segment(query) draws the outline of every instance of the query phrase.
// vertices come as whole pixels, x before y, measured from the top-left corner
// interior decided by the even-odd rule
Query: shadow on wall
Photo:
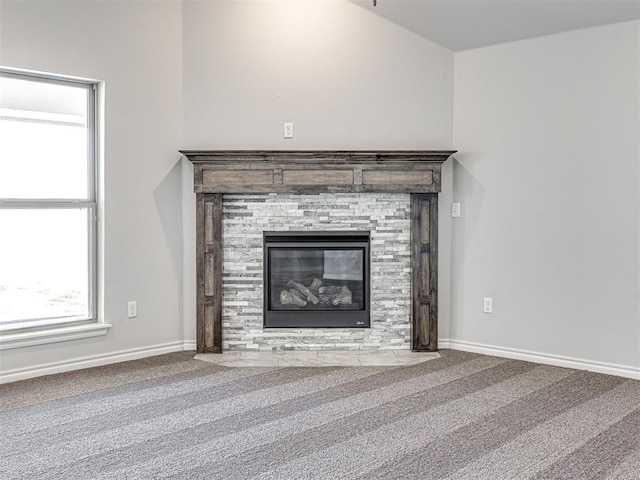
[[[486,194],[486,189],[466,167],[464,164],[474,160],[469,160],[469,155],[458,153],[451,157],[453,172],[453,177],[452,181],[453,189],[453,201],[462,203],[462,211],[461,222],[457,222],[457,230],[462,236],[462,238],[469,239],[473,236]]]
[[[451,325],[450,338],[457,339],[456,321],[460,321],[461,307],[464,303],[464,279],[467,248],[473,238],[482,209],[486,194],[486,189],[465,166],[463,162],[469,162],[469,155],[458,153],[451,157],[453,175],[452,186],[452,202],[461,202],[461,217],[452,219],[451,246]]]
[[[176,278],[182,278],[183,272],[183,225],[182,202],[182,173],[181,160],[178,160],[154,191],[153,195],[159,218],[161,222],[165,242],[170,253],[173,266]],[[149,239],[150,242],[156,242],[161,239]]]

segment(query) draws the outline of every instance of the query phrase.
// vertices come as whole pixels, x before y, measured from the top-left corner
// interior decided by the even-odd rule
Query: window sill
[[[83,325],[34,331],[0,335],[0,351],[31,346],[61,342],[106,335],[112,324],[101,323],[97,324]]]

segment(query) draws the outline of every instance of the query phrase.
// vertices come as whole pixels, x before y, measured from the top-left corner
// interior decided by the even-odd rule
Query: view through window
[[[97,264],[96,255],[96,138],[95,83],[0,70],[0,331],[62,323],[91,321],[96,319]]]

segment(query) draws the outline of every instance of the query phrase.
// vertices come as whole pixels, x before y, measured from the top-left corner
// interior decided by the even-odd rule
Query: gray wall
[[[640,200],[639,161],[639,22],[631,22],[567,33],[459,53],[455,57],[454,120],[454,146],[460,151],[454,163],[453,198],[462,203],[463,216],[453,223],[452,268],[452,320],[450,338],[464,347],[485,345],[509,351],[584,360],[624,368],[640,368],[639,255],[639,216]],[[494,314],[482,314],[483,297],[494,298]]]
[[[103,316],[114,328],[104,337],[4,351],[0,360],[2,372],[29,372],[40,367],[73,368],[92,362],[109,362],[161,348],[180,348],[195,341],[195,214],[190,165],[181,161],[177,150],[185,148],[354,148],[450,148],[452,135],[453,53],[347,2],[254,2],[106,1],[0,2],[0,65],[93,78],[106,81],[105,139],[104,290]],[[295,122],[295,139],[282,140],[283,121]],[[138,319],[126,318],[127,300],[138,300]],[[450,172],[445,166],[445,183]]]
[[[183,3],[185,144],[192,148],[324,149],[425,149],[450,148],[452,135],[452,53],[349,2],[321,1],[241,1],[187,2]],[[284,140],[282,134],[284,121],[294,122],[294,139]]]
[[[189,344],[195,337],[194,209],[189,164],[179,163],[178,148],[457,148],[461,153],[444,165],[440,223],[440,334],[459,346],[480,345],[639,369],[640,347],[638,292],[640,269],[640,184],[638,162],[639,123],[638,22],[585,30],[456,54],[448,51],[351,3],[318,1],[303,2],[111,2],[0,2],[0,64],[106,80],[104,260],[104,318],[115,326],[105,337],[2,352],[2,370],[16,370],[102,358],[106,361],[159,346]],[[456,221],[453,239],[449,211],[452,191],[462,205],[463,217]],[[126,301],[138,300],[139,319],[126,319]],[[482,296],[494,297],[494,315],[481,314]],[[282,140],[283,121],[295,122],[295,139]]]
[[[44,2],[3,2],[0,6],[0,65],[105,80],[104,208],[102,253],[104,302],[100,307],[105,320],[114,326],[105,337],[3,351],[1,361],[3,371],[71,363],[88,359],[109,359],[115,356],[168,345],[182,345],[182,248],[181,175],[176,151],[182,143],[181,42],[180,4],[175,2]],[[138,300],[138,319],[127,319],[127,300]]]

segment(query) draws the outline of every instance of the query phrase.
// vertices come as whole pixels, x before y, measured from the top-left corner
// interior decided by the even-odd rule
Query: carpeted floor
[[[234,368],[226,368],[193,359],[193,352],[184,352],[0,386],[0,479],[141,479],[145,478],[216,479],[276,478],[281,479],[512,479],[640,479],[640,381],[455,351],[443,350],[441,358],[412,366],[392,367]]]

